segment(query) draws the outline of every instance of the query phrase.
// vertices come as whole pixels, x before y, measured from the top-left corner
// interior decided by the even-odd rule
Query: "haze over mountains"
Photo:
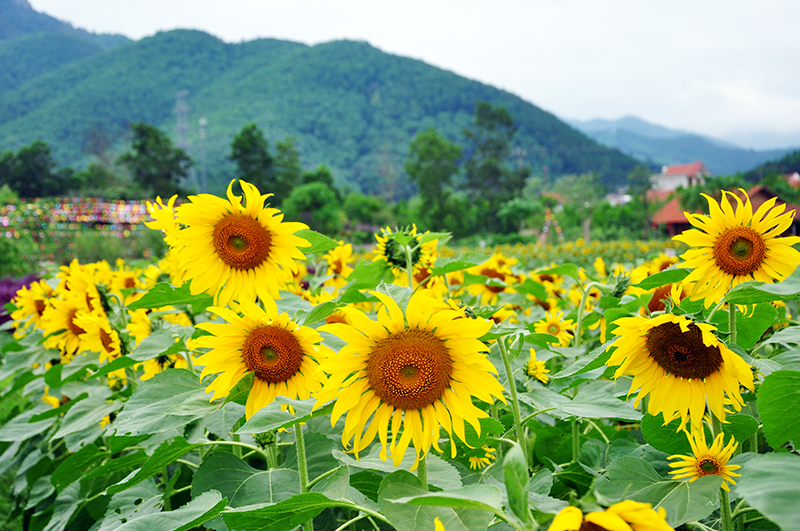
[[[398,198],[414,193],[402,170],[410,140],[419,131],[433,125],[453,141],[463,142],[462,130],[472,122],[476,102],[482,100],[508,107],[519,129],[515,139],[519,163],[532,166],[534,174],[551,177],[595,171],[610,188],[617,188],[640,160],[659,165],[702,159],[715,174],[747,170],[764,161],[779,157],[785,151],[757,152],[716,143],[693,134],[656,136],[619,127],[611,135],[577,124],[570,125],[517,96],[419,61],[386,53],[364,42],[336,41],[313,46],[270,38],[231,44],[199,31],[173,30],[133,42],[121,36],[92,34],[33,10],[25,0],[0,0],[0,151],[15,150],[40,138],[50,145],[61,165],[84,166],[99,153],[110,161],[127,148],[129,125],[140,120],[159,127],[177,141],[176,93],[185,92],[185,139],[188,152],[199,168],[205,160],[208,177],[207,190],[219,192],[233,176],[233,165],[228,159],[232,137],[247,123],[256,122],[271,143],[294,135],[304,166],[310,169],[325,163],[341,187]],[[202,116],[209,122],[202,142],[197,123]],[[633,139],[626,143],[613,144],[615,137]],[[719,153],[719,162],[706,153]]]
[[[674,130],[650,123],[633,116],[628,116],[615,120],[596,119],[587,121],[567,120],[569,124],[604,145],[617,148],[623,152],[638,159],[657,165],[679,164],[698,160],[703,161],[713,175],[730,175],[746,171],[767,161],[781,158],[795,149],[780,149],[762,150],[746,149],[729,142],[683,131]]]

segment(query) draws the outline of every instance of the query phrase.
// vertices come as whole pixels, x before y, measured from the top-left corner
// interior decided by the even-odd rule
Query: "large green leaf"
[[[442,275],[453,272],[470,268],[483,263],[489,258],[487,256],[479,253],[461,253],[457,258],[437,258],[435,267],[431,271],[431,275]]]
[[[657,288],[671,283],[679,282],[688,276],[690,270],[677,268],[675,269],[667,269],[654,274],[647,277],[639,283],[632,286],[633,287],[649,290]]]
[[[642,413],[635,409],[627,403],[606,392],[580,393],[568,403],[561,404],[557,406],[561,411],[569,415],[586,418],[607,418],[629,420],[638,420],[642,418]]]
[[[777,315],[777,309],[769,303],[760,303],[755,306],[754,311],[748,312],[747,317],[739,312],[737,316],[737,342],[744,350],[748,350],[760,340],[766,330],[770,328],[774,322]]]
[[[218,516],[226,506],[227,500],[215,491],[209,491],[194,499],[184,506],[171,511],[145,514],[134,517],[116,529],[116,531],[188,531]]]
[[[333,450],[333,455],[336,459],[352,468],[379,471],[387,473],[393,473],[400,469],[409,470],[413,464],[416,457],[415,452],[409,448],[399,466],[394,466],[391,458],[384,462],[379,458],[380,447],[376,445],[372,447],[367,454],[361,454],[358,460],[338,450]],[[428,478],[429,484],[442,489],[455,489],[462,486],[461,477],[453,465],[433,454],[428,453]]]
[[[276,504],[258,508],[248,507],[227,510],[222,513],[223,520],[229,529],[234,529],[238,531],[286,531],[314,518],[327,508],[332,507],[352,507],[353,505],[342,501],[332,500],[320,493],[310,492],[311,493],[298,494]]]
[[[758,392],[757,402],[766,437],[771,446],[777,448],[792,440],[796,444],[800,443],[800,371],[782,370],[773,373],[766,377]]]
[[[551,377],[553,379],[559,379],[577,375],[590,371],[603,366],[610,357],[611,353],[607,351],[607,347],[612,342],[607,342],[583,356],[579,357],[575,362],[563,369]]]
[[[114,531],[121,525],[135,518],[160,511],[163,504],[162,500],[163,495],[153,482],[145,482],[112,496],[105,514],[98,531]]]
[[[60,492],[66,486],[79,479],[93,468],[99,463],[99,456],[104,455],[95,444],[89,444],[78,451],[67,456],[58,466],[53,472],[51,476],[51,482]]]
[[[43,531],[64,531],[73,515],[78,509],[83,500],[80,494],[80,487],[78,482],[74,482],[58,493],[54,503],[53,514],[47,525]]]
[[[188,281],[180,287],[175,287],[168,283],[161,283],[157,284],[153,287],[138,300],[132,303],[127,308],[131,310],[142,309],[150,309],[173,305],[190,305],[193,313],[200,313],[213,303],[210,295],[203,293],[195,295],[191,294]]]
[[[185,454],[204,445],[201,444],[190,444],[182,437],[176,437],[161,444],[139,470],[135,474],[131,474],[118,484],[112,486],[107,489],[109,494],[113,494],[120,492],[162,472],[164,468]]]
[[[339,467],[340,463],[332,454],[333,450],[338,449],[341,445],[340,441],[331,439],[325,435],[314,431],[304,433],[308,478],[313,479],[332,469]],[[292,445],[285,454],[282,467],[299,470],[296,448],[296,445]],[[294,429],[300,429],[298,424]]]
[[[503,466],[505,483],[510,509],[515,516],[524,522],[531,522],[531,515],[528,508],[528,499],[527,492],[529,479],[528,470],[523,453],[519,445],[515,444],[507,453],[503,461]]]
[[[169,369],[140,384],[112,425],[116,430],[117,435],[134,435],[159,432],[174,428],[182,428],[191,421],[209,415],[221,407],[222,401],[209,402],[210,395],[205,392],[205,385],[201,384],[197,376],[186,370],[180,369]]]
[[[316,410],[312,410],[317,400],[312,398],[305,400],[292,399],[278,395],[272,403],[256,412],[236,433],[245,434],[262,433],[290,427],[301,422],[306,422],[313,417],[325,416],[332,411],[333,406],[332,402]],[[283,410],[280,406],[291,406],[294,410],[294,414]]]
[[[248,505],[280,502],[300,492],[299,475],[296,471],[285,468],[259,470],[251,467],[241,459],[228,452],[215,451],[206,457],[194,474],[192,481],[192,494],[194,498],[208,491],[219,491],[228,501],[229,507],[242,507]]]
[[[176,342],[171,331],[164,329],[159,329],[154,331],[147,337],[140,342],[128,357],[133,360],[140,361],[150,360],[159,356],[172,354],[185,349],[185,346],[180,342]]]
[[[310,245],[298,248],[305,254],[309,254],[320,255],[340,245],[338,242],[324,235],[309,229],[303,229],[295,233],[295,236],[305,239]]]
[[[574,264],[570,263],[566,263],[553,268],[548,269],[539,271],[534,274],[541,275],[556,275],[567,276],[572,278],[579,282],[580,280],[578,273],[578,267]]]
[[[683,431],[679,431],[680,419],[675,419],[665,426],[663,420],[663,416],[660,412],[656,417],[648,413],[643,416],[641,427],[642,434],[647,442],[651,446],[656,449],[671,455],[679,454],[686,455],[692,455],[691,447],[686,435]]]
[[[381,511],[398,531],[412,531],[434,528],[434,520],[437,516],[448,531],[473,531],[486,530],[493,516],[493,512],[499,510],[502,495],[497,488],[483,485],[474,486],[481,491],[442,491],[439,499],[423,499],[427,492],[418,478],[407,471],[397,471],[384,478],[380,488],[378,501]],[[420,500],[414,503],[408,503],[411,499]],[[455,507],[447,506],[452,503]]]
[[[648,462],[634,457],[619,457],[607,467],[607,474],[599,478],[595,483],[595,491],[608,502],[613,503],[629,499],[640,502],[651,503],[655,509],[662,507],[666,510],[668,523],[674,527],[689,521],[700,520],[710,515],[718,506],[718,494],[722,480],[720,476],[708,475],[693,482],[669,480],[662,478]]]
[[[800,531],[800,480],[800,456],[789,454],[771,454],[757,456],[746,462],[741,471],[742,476],[737,481],[734,492],[745,499],[751,506],[757,509],[765,516],[780,526],[783,531]]]
[[[763,342],[762,345],[773,344],[800,344],[800,326],[792,326],[781,329],[768,339]]]
[[[382,282],[387,281],[391,281],[394,277],[391,269],[385,261],[379,260],[380,261],[370,262],[363,261],[359,262],[350,274],[348,278],[349,283],[346,288],[348,292],[352,290],[357,290],[374,289]]]
[[[52,409],[48,404],[39,404],[34,408],[15,417],[0,428],[0,442],[24,441],[46,430],[55,423],[56,418],[52,417],[35,422],[30,422],[31,418],[37,415],[48,411]]]
[[[122,407],[122,403],[117,401],[107,401],[103,396],[94,396],[81,401],[66,413],[59,428],[54,437],[64,437],[70,434],[76,433],[89,428],[98,426],[103,418],[111,413],[116,411]]]

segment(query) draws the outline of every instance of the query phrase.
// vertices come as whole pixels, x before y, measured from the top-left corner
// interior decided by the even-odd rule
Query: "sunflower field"
[[[709,215],[686,215],[694,227],[663,245],[631,244],[606,263],[592,243],[569,244],[569,261],[545,246],[507,248],[489,254],[447,249],[448,233],[417,232],[416,227],[382,229],[368,255],[288,220],[253,186],[240,180],[243,195],[198,195],[177,206],[174,198],[149,204],[148,228],[162,233],[169,252],[159,263],[72,263],[16,293],[0,349],[0,474],[10,502],[0,505],[10,529],[111,531],[266,530],[483,530],[620,531],[800,529],[800,324],[796,319],[800,289],[800,237],[784,237],[795,216],[771,200],[755,210],[747,197],[724,192],[720,203],[708,197]]]

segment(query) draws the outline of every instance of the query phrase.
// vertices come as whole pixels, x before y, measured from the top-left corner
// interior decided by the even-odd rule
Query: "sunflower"
[[[9,316],[15,321],[14,327],[20,330],[26,328],[31,325],[38,327],[48,301],[55,293],[45,280],[31,282],[30,286],[23,286],[17,293],[13,301],[16,308]]]
[[[687,220],[697,229],[690,229],[672,238],[694,247],[680,256],[684,261],[676,266],[694,270],[682,281],[682,285],[690,287],[690,300],[703,299],[706,308],[722,299],[729,289],[747,281],[754,280],[770,283],[786,278],[800,265],[800,253],[791,247],[800,241],[798,236],[779,238],[791,225],[795,214],[794,210],[783,214],[786,204],[775,206],[776,197],[766,201],[754,214],[750,200],[744,190],[745,203],[735,194],[723,190],[720,205],[711,197],[704,194],[709,204],[710,216],[686,213]],[[736,201],[737,205],[734,213],[729,197]]]
[[[353,259],[353,250],[351,244],[344,244],[339,241],[340,245],[332,249],[322,257],[327,261],[327,275],[333,275],[325,283],[338,289],[344,287],[347,283],[347,279],[354,269],[350,264]]]
[[[559,345],[563,347],[568,346],[573,336],[572,332],[576,326],[572,320],[564,320],[564,315],[562,311],[556,312],[547,312],[545,319],[539,321],[534,324],[534,329],[536,333],[549,334],[557,337],[559,341]]]
[[[675,531],[666,523],[666,511],[662,506],[656,512],[649,503],[641,503],[629,500],[625,500],[610,507],[603,511],[594,511],[584,515],[578,507],[570,506],[563,509],[558,513],[551,523],[547,531]]]
[[[620,336],[608,348],[615,349],[606,364],[610,366],[620,365],[613,376],[632,375],[633,379],[629,394],[639,390],[635,405],[649,393],[648,411],[653,415],[663,413],[665,424],[680,416],[682,427],[691,418],[692,427],[696,428],[701,424],[707,402],[710,410],[720,421],[725,419],[724,403],[727,399],[738,412],[744,403],[739,389],[741,385],[753,391],[753,376],[751,367],[712,334],[717,329],[709,324],[695,322],[684,316],[663,314],[654,318],[628,317],[617,319],[614,334]]]
[[[292,274],[298,267],[296,260],[306,259],[298,247],[308,245],[307,241],[293,234],[308,227],[302,223],[282,222],[283,216],[278,209],[264,207],[264,201],[273,194],[261,195],[254,185],[239,180],[244,194],[244,206],[241,197],[232,195],[232,180],[227,190],[227,200],[208,194],[190,196],[189,201],[174,208],[174,225],[169,220],[169,215],[155,209],[157,218],[147,226],[164,230],[166,241],[178,256],[179,270],[183,271],[185,280],[190,280],[191,294],[210,293],[216,305],[224,306],[235,300],[242,302],[254,302],[257,296],[261,299],[276,298],[281,287],[291,280]]]
[[[76,354],[84,349],[82,336],[86,334],[86,330],[77,325],[77,320],[82,314],[90,312],[85,306],[85,300],[69,292],[64,291],[49,300],[40,320],[40,326],[45,336],[44,347],[60,350],[62,363],[69,363]]]
[[[394,233],[390,227],[381,228],[381,234],[375,234],[376,242],[376,247],[373,251],[374,255],[373,261],[384,260],[390,267],[399,284],[408,285],[408,275],[405,271],[408,264],[405,247],[407,245],[412,248],[411,255],[412,273],[417,274],[423,267],[430,266],[435,263],[436,257],[437,240],[433,240],[420,245],[421,236],[417,232],[416,224],[409,229],[398,230]],[[408,244],[402,244],[398,237],[411,238]]]
[[[167,369],[172,368],[181,369],[188,368],[188,363],[185,357],[179,354],[173,354],[169,355],[163,355],[145,361],[136,368],[143,368],[143,374],[138,378],[142,381],[147,381],[157,374]]]
[[[515,293],[515,291],[511,286],[519,282],[519,278],[513,273],[510,266],[516,264],[516,259],[507,257],[501,253],[494,253],[486,262],[466,270],[468,274],[484,276],[499,282],[496,284],[471,284],[467,287],[470,294],[480,297],[482,304],[494,304],[501,293]]]
[[[207,392],[214,392],[213,398],[225,397],[244,375],[249,372],[254,373],[254,380],[246,404],[246,414],[247,420],[259,410],[273,402],[277,395],[304,400],[320,390],[324,377],[318,369],[319,358],[326,354],[321,345],[322,337],[312,328],[297,325],[286,313],[278,314],[277,306],[272,299],[263,299],[264,309],[251,302],[239,304],[242,318],[230,309],[215,307],[208,310],[224,319],[227,323],[200,323],[196,327],[213,334],[196,339],[196,346],[213,349],[197,359],[197,363],[204,367],[200,378],[213,373],[221,373],[207,388]]]
[[[530,353],[531,357],[526,366],[526,373],[529,377],[537,379],[543,383],[548,383],[549,379],[548,373],[551,371],[545,367],[545,361],[537,360],[535,350],[530,347]]]
[[[355,457],[378,436],[382,447],[380,457],[386,461],[389,425],[391,420],[391,441],[388,445],[395,466],[399,465],[410,443],[415,447],[418,461],[433,446],[441,453],[438,443],[440,426],[466,443],[465,420],[480,434],[480,419],[488,415],[472,403],[472,396],[491,404],[494,396],[504,401],[502,385],[492,375],[496,370],[485,354],[487,347],[478,339],[492,327],[491,320],[465,318],[463,313],[432,297],[425,291],[417,291],[408,301],[405,316],[395,301],[384,293],[372,292],[383,304],[376,323],[357,310],[347,312],[352,325],[339,323],[322,325],[320,330],[336,335],[348,344],[322,364],[322,368],[331,375],[323,390],[317,395],[318,405],[337,398],[331,417],[332,425],[347,412],[342,440],[346,449],[352,441]],[[402,437],[396,438],[402,424]],[[451,445],[454,458],[457,446]]]
[[[732,436],[728,444],[724,446],[724,433],[718,433],[710,449],[706,443],[704,430],[701,425],[701,429],[693,430],[692,435],[686,434],[692,449],[693,455],[673,455],[668,459],[680,459],[681,461],[670,463],[670,467],[679,468],[670,472],[677,479],[691,478],[690,482],[707,475],[716,475],[723,478],[722,488],[729,491],[728,482],[732,485],[736,484],[732,477],[741,475],[732,471],[742,468],[738,465],[727,465],[738,445]]]
[[[484,446],[472,452],[474,455],[469,456],[469,465],[471,470],[480,470],[492,464],[492,460],[496,460],[496,449],[489,446]]]

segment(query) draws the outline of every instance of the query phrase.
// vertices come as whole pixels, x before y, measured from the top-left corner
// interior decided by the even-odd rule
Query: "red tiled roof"
[[[677,197],[674,197],[660,209],[653,214],[652,223],[656,225],[667,224],[679,224],[688,223],[684,211],[679,205]],[[766,200],[776,195],[764,186],[759,185],[755,185],[748,190],[747,194],[750,198],[754,213]],[[800,206],[787,203],[785,212],[793,210],[800,210]],[[741,191],[737,190],[734,193],[744,201],[744,196]],[[776,205],[785,203],[778,199]]]
[[[654,202],[662,202],[667,200],[671,194],[672,194],[676,191],[672,190],[661,190],[651,189],[647,191],[647,197],[649,201]]]
[[[688,164],[680,164],[667,166],[665,170],[662,171],[662,175],[681,175],[694,176],[701,172],[708,173],[708,171],[704,164],[700,161],[696,161]]]

